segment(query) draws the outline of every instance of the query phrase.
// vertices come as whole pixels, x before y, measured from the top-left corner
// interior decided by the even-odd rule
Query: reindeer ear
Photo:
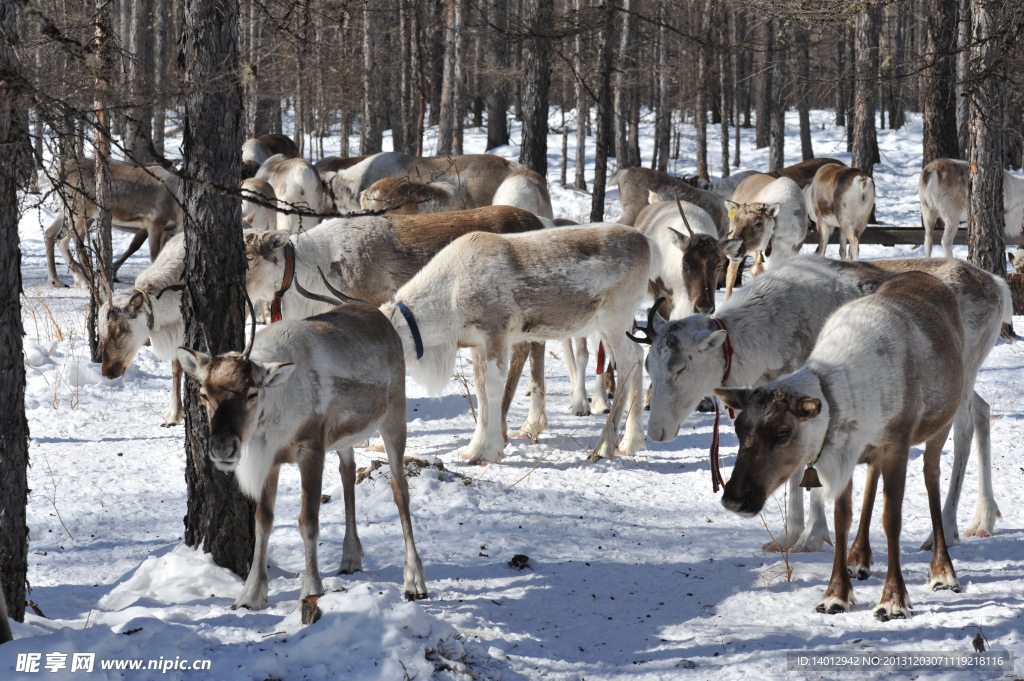
[[[285,362],[262,363],[253,361],[253,364],[257,367],[260,374],[259,380],[263,387],[269,388],[278,386],[285,382],[292,374],[296,367],[295,363]]]
[[[714,391],[715,395],[725,403],[725,405],[737,411],[742,411],[746,406],[749,397],[752,392],[750,389],[736,389],[716,388]]]
[[[673,228],[669,227],[668,229],[671,237],[674,243],[680,250],[685,252],[689,246],[691,239]]]
[[[744,257],[742,252],[743,246],[743,240],[739,238],[733,238],[731,239],[726,239],[719,242],[723,252],[730,260],[737,261]]]
[[[648,203],[651,204],[657,203],[661,201],[659,195],[653,191],[649,190],[648,197]]]
[[[781,204],[777,203],[768,205],[764,208],[763,213],[769,218],[775,218],[779,213],[781,209]]]
[[[730,200],[726,199],[724,201],[727,208],[730,214],[734,214],[733,211],[739,211],[740,205]]]
[[[140,293],[135,293],[131,298],[127,304],[126,308],[133,311],[137,311],[140,310],[144,302],[144,296]]]
[[[727,336],[727,332],[722,330],[716,330],[700,340],[697,345],[697,351],[704,352],[718,348],[725,342]]]
[[[255,217],[255,213],[250,213],[242,218],[242,221],[250,226],[252,226]]]
[[[291,235],[289,231],[285,230],[277,230],[272,232],[268,232],[263,235],[262,239],[264,243],[275,250],[284,247],[288,242]]]
[[[183,370],[189,375],[200,382],[204,380],[207,369],[211,361],[210,355],[179,346],[176,353],[176,357]]]
[[[795,405],[793,409],[794,414],[801,420],[806,420],[817,417],[821,409],[821,401],[817,398],[806,395],[796,398]]]

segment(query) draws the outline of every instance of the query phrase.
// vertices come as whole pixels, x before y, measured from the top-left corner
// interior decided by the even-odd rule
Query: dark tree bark
[[[841,25],[838,29],[839,36],[835,42],[836,48],[836,69],[837,79],[834,87],[835,101],[835,125],[845,127],[848,108],[848,103],[846,97],[846,90],[845,86],[846,72],[845,38],[846,28]]]
[[[223,228],[238,223],[241,217],[240,199],[203,183],[235,188],[240,182],[241,161],[238,151],[244,138],[241,84],[238,78],[238,0],[185,0],[180,59],[186,92],[183,140],[185,175],[197,181],[184,183],[186,265],[182,310],[186,331],[185,346],[214,354],[243,349],[246,261],[241,231]],[[215,470],[208,457],[209,424],[194,381],[189,378],[185,395],[187,514],[185,518],[185,544],[211,552],[215,562],[244,577],[248,572],[254,548],[255,504],[240,492],[233,475]]]
[[[662,172],[667,172],[671,137],[672,117],[672,110],[670,101],[669,70],[668,27],[671,20],[669,0],[661,0],[660,7],[660,20],[662,24],[659,31],[658,62],[659,71],[658,78],[657,148],[656,152],[657,162],[656,169]]]
[[[169,64],[167,47],[168,29],[168,15],[172,12],[169,0],[155,0],[153,15],[153,78],[152,82],[153,100],[153,120],[152,141],[153,147],[157,154],[164,155],[166,116],[166,101],[163,94]]]
[[[764,20],[762,28],[762,51],[758,53],[755,72],[760,74],[758,81],[758,93],[756,105],[756,117],[755,148],[760,149],[769,145],[772,102],[771,98],[775,90],[773,82],[774,69],[772,67],[772,55],[774,50],[775,28],[775,22],[771,18]]]
[[[619,38],[618,61],[614,98],[615,150],[616,164],[618,168],[631,167],[631,154],[629,149],[628,128],[630,117],[631,92],[630,76],[633,64],[632,53],[632,18],[633,0],[622,0],[622,20]]]
[[[709,58],[707,44],[711,24],[712,0],[704,0],[702,4],[702,10],[700,14],[700,39],[704,44],[696,45],[697,57],[696,91],[694,99],[696,136],[696,172],[699,178],[709,179],[707,140],[707,113],[709,101],[708,92],[708,66]]]
[[[780,22],[771,22],[775,33],[780,33],[772,36],[770,55],[772,76],[771,80],[772,88],[770,100],[769,149],[769,172],[775,172],[785,167],[784,148],[786,96],[786,91],[788,83],[788,72],[786,56],[786,51],[781,34],[784,24]]]
[[[363,12],[364,25],[363,36],[363,91],[364,97],[360,141],[360,154],[373,154],[381,151],[383,134],[381,123],[383,104],[383,91],[382,76],[377,60],[377,35],[378,7],[376,0],[367,0]]]
[[[738,168],[741,163],[741,99],[742,91],[749,91],[749,87],[745,84],[741,85],[742,72],[742,66],[745,62],[745,57],[740,50],[739,46],[741,38],[742,14],[736,14],[733,23],[732,41],[734,46],[732,50],[733,81],[734,120],[735,132],[734,155],[733,165]]]
[[[111,149],[107,103],[110,76],[113,72],[111,56],[110,5],[109,0],[96,0],[95,50],[96,62],[96,98],[94,104],[94,118],[96,127],[94,144],[95,158],[95,197],[96,209],[95,218],[97,267],[89,278],[91,291],[88,316],[88,329],[92,362],[100,362],[102,358],[98,335],[98,303],[101,285],[107,291],[112,283],[112,244],[111,179],[109,161]],[[136,135],[136,143],[145,144],[142,155],[145,159],[151,156],[148,140]],[[82,243],[80,247],[81,257],[85,259],[90,244]],[[131,129],[137,132],[137,128],[132,124]]]
[[[806,161],[814,158],[811,134],[809,113],[810,107],[810,96],[809,87],[810,75],[809,38],[806,26],[802,24],[797,24],[795,49],[798,69],[798,88],[797,92],[802,160]]]
[[[508,51],[505,37],[502,33],[506,29],[508,10],[507,0],[490,0],[489,6],[490,12],[488,20],[495,28],[488,32],[489,52],[488,63],[493,73],[500,74],[497,78],[492,77],[487,98],[488,135],[487,142],[487,149],[492,149],[509,144],[509,133],[507,121],[508,100],[506,83],[502,80],[508,65]]]
[[[958,154],[956,122],[955,81],[954,57],[956,46],[956,0],[928,0],[925,9],[926,28],[924,49],[928,67],[925,72],[924,85],[923,153],[922,162],[923,166],[938,158],[956,158]]]
[[[969,64],[971,28],[971,0],[958,0],[958,19],[956,69],[956,106],[958,158],[968,158],[970,140],[969,127],[969,104],[966,83],[968,79],[970,68]]]
[[[613,0],[596,0],[595,6],[600,8],[600,24],[596,34],[597,64],[598,85],[596,94],[597,100],[595,158],[595,176],[593,186],[590,222],[604,222],[604,207],[607,177],[607,159],[614,141],[612,96],[611,91],[612,41],[614,10]]]
[[[415,31],[413,24],[416,13],[416,7],[399,7],[397,11],[399,15],[399,30],[400,52],[399,66],[400,72],[400,96],[399,94],[402,146],[395,148],[407,154],[414,154],[416,145],[415,134],[415,103],[414,99],[416,90],[414,81],[415,73],[411,50],[414,39],[411,34]]]
[[[1002,122],[1003,91],[1006,85],[1000,61],[1002,41],[999,5],[982,0],[972,0],[971,88],[969,97],[970,165],[968,219],[968,258],[971,263],[998,276],[1006,277],[1006,260],[1003,236],[1004,226]]]
[[[855,117],[852,145],[852,165],[871,176],[874,164],[879,161],[875,122],[875,112],[876,86],[878,71],[878,6],[870,4],[856,19],[856,92],[854,113]]]
[[[462,154],[462,141],[463,137],[462,120],[465,99],[463,65],[464,38],[463,7],[465,0],[449,0],[447,11],[447,27],[445,43],[443,84],[441,99],[437,155]]]
[[[574,181],[574,188],[583,191],[587,189],[585,177],[586,153],[586,132],[589,110],[584,82],[583,37],[581,21],[583,5],[583,0],[573,0],[576,29],[576,34],[574,38],[574,47],[573,66],[575,73],[574,90],[577,119],[576,126],[576,151]]]
[[[127,117],[127,127],[125,137],[125,146],[128,153],[138,164],[146,164],[152,161],[153,157],[151,150],[152,132],[151,76],[154,62],[152,20],[152,0],[122,0],[131,4],[131,12],[128,49],[130,53],[128,60],[127,76],[129,96],[133,106]]]
[[[547,178],[547,142],[549,102],[550,68],[549,60],[550,40],[546,35],[552,23],[552,4],[550,0],[523,0],[523,20],[531,37],[523,43],[523,60],[525,67],[525,77],[523,83],[523,128],[521,152],[519,163],[540,174],[542,178]]]
[[[903,96],[905,73],[904,65],[907,23],[907,7],[905,3],[899,3],[896,8],[895,26],[890,70],[891,76],[889,118],[889,127],[894,130],[899,129],[906,124],[906,107]]]
[[[721,138],[721,177],[726,178],[730,176],[729,125],[728,73],[729,58],[724,46],[727,42],[728,24],[728,16],[723,5],[720,17],[721,24],[718,36],[720,45],[718,53],[720,110]]]
[[[3,2],[0,8],[0,68],[0,585],[8,616],[20,622],[24,621],[27,580],[28,531],[26,516],[29,430],[25,412],[25,364],[23,352],[21,257],[18,228],[20,213],[17,195],[19,172],[29,148],[28,131],[22,127],[19,112],[26,110],[27,105],[14,80],[19,68],[18,46],[19,40],[17,3]]]

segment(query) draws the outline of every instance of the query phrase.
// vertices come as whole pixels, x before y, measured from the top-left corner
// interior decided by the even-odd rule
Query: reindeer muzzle
[[[726,483],[725,487],[723,491],[722,503],[725,508],[743,517],[748,518],[754,517],[760,513],[764,505],[764,499],[740,490],[738,485]]]
[[[234,471],[238,464],[240,453],[240,439],[236,436],[217,436],[211,435],[209,447],[209,456],[212,462],[217,469],[224,472],[229,472]]]

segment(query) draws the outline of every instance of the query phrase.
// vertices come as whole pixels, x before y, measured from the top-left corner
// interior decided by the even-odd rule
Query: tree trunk
[[[618,168],[630,167],[630,156],[628,134],[628,125],[630,118],[630,81],[632,62],[631,46],[632,10],[633,0],[622,0],[622,21],[619,39],[618,62],[614,99],[615,148],[616,164]]]
[[[89,278],[91,293],[89,302],[88,329],[91,357],[93,362],[100,362],[102,358],[98,335],[98,304],[101,286],[109,291],[113,280],[111,188],[111,177],[109,163],[111,149],[107,103],[110,76],[113,70],[110,22],[110,6],[108,0],[96,0],[96,22],[95,29],[96,61],[96,96],[94,104],[95,136],[94,144],[95,162],[95,200],[96,208],[95,219],[97,267]],[[138,128],[134,123],[131,127],[137,143],[145,145],[141,150],[143,157],[151,157],[148,140],[138,134]],[[81,244],[83,266],[89,246],[87,242]]]
[[[788,72],[786,56],[786,49],[781,36],[784,24],[780,22],[771,22],[770,29],[780,34],[772,36],[770,55],[772,76],[771,77],[772,88],[770,100],[769,151],[769,172],[781,170],[785,165],[784,153],[785,129],[786,92],[788,83]]]
[[[360,154],[374,154],[381,151],[383,133],[381,125],[383,99],[382,76],[377,60],[377,32],[378,8],[376,0],[367,0],[363,12],[363,93],[364,97],[360,141]]]
[[[870,3],[864,12],[856,18],[856,82],[855,117],[851,165],[871,176],[873,171],[873,165],[879,161],[875,123],[875,96],[878,71],[878,6]]]
[[[152,135],[152,110],[150,85],[153,66],[153,35],[151,18],[152,10],[152,0],[122,0],[131,4],[128,51],[129,55],[126,74],[129,98],[132,106],[127,116],[127,128],[125,132],[125,147],[130,159],[142,165],[152,162],[153,156],[151,151]]]
[[[595,4],[601,11],[600,24],[596,37],[596,46],[598,57],[598,80],[596,109],[595,176],[593,186],[590,222],[604,222],[604,207],[607,176],[607,161],[610,149],[614,142],[612,97],[611,93],[612,39],[614,16],[614,0],[596,0]]]
[[[581,21],[583,5],[583,0],[573,0],[576,34],[574,38],[574,45],[573,68],[576,76],[574,82],[575,105],[577,118],[576,127],[576,149],[574,183],[574,188],[583,191],[587,189],[585,177],[586,153],[586,131],[589,110],[584,82],[583,38]]]
[[[24,621],[27,582],[28,530],[26,515],[27,496],[28,440],[29,432],[25,409],[25,388],[26,384],[21,303],[21,255],[18,229],[20,214],[17,194],[19,174],[24,154],[29,148],[28,131],[21,127],[18,111],[24,111],[28,103],[9,76],[18,72],[18,11],[15,2],[0,3],[0,33],[5,37],[0,42],[0,585],[8,616],[19,622]]]
[[[761,74],[758,80],[758,94],[756,108],[756,123],[755,148],[760,149],[769,145],[772,102],[771,98],[775,90],[773,83],[772,55],[774,50],[774,21],[770,18],[763,21],[763,30],[762,51],[758,53],[756,72]]]
[[[718,56],[720,101],[721,147],[722,156],[721,171],[721,178],[727,178],[730,174],[729,133],[729,106],[727,85],[728,81],[728,71],[729,59],[725,47],[727,41],[728,23],[728,15],[722,7],[723,11],[720,17],[721,25],[719,33],[719,52]]]
[[[707,113],[709,101],[707,84],[708,78],[707,74],[709,57],[706,43],[709,37],[712,7],[712,0],[704,0],[700,17],[700,39],[704,44],[698,44],[695,48],[697,52],[697,75],[696,90],[694,99],[696,136],[696,172],[699,178],[709,179],[707,140]]]
[[[972,0],[971,90],[969,98],[970,164],[968,220],[968,258],[971,263],[1000,277],[1006,277],[1006,261],[1003,234],[1005,223],[1004,216],[1002,152],[1002,116],[1003,94],[1006,84],[1002,63],[1002,32],[999,5],[982,0]]]
[[[671,20],[669,0],[661,0],[660,7],[660,20],[662,24],[659,31],[659,41],[658,64],[659,68],[658,81],[657,150],[657,170],[667,173],[670,147],[672,122],[672,112],[670,99],[669,70],[668,28]]]
[[[465,0],[449,0],[447,12],[447,26],[444,59],[444,67],[437,155],[462,154],[462,115],[464,107],[463,51],[464,42],[463,7]]]
[[[217,354],[243,348],[246,261],[241,231],[224,229],[223,224],[237,224],[241,218],[240,199],[203,183],[233,188],[240,183],[241,160],[238,152],[244,137],[241,84],[238,79],[238,0],[184,0],[180,63],[185,65],[184,173],[197,181],[184,183],[185,228],[185,290],[182,300],[186,347]],[[247,576],[254,549],[255,504],[240,492],[233,474],[216,471],[208,457],[209,423],[194,380],[188,379],[185,397],[187,513],[185,520],[185,544],[211,552],[214,562],[242,576]]]
[[[811,135],[809,112],[810,108],[810,97],[809,86],[810,78],[809,55],[809,38],[807,28],[802,24],[797,24],[796,45],[799,84],[797,93],[799,98],[798,107],[802,160],[806,161],[814,158]]]
[[[521,164],[547,178],[547,143],[550,75],[549,55],[550,39],[545,35],[552,23],[552,4],[550,0],[523,0],[523,20],[531,37],[523,43],[523,58],[525,69],[523,96],[523,127],[521,152],[519,160]]]
[[[836,46],[836,84],[834,85],[835,103],[835,125],[846,127],[846,117],[848,109],[848,103],[846,99],[846,93],[845,82],[846,76],[845,47],[846,41],[845,37],[846,27],[841,25],[838,29],[839,37],[835,42]]]
[[[891,62],[891,83],[889,121],[889,128],[896,130],[902,128],[906,123],[906,106],[903,100],[903,92],[905,75],[904,68],[907,21],[907,7],[905,3],[899,3],[896,8],[895,28]]]
[[[400,70],[400,89],[399,98],[402,144],[401,148],[396,146],[395,150],[408,154],[415,154],[415,147],[414,131],[415,125],[415,107],[414,98],[416,90],[414,84],[413,58],[411,53],[413,22],[416,11],[416,7],[406,8],[400,6],[397,10],[399,17],[399,25],[400,57],[398,66]]]
[[[164,155],[166,118],[166,109],[167,103],[163,94],[169,64],[167,47],[168,29],[168,16],[171,12],[169,0],[155,0],[153,15],[154,20],[153,31],[153,58],[154,62],[152,87],[153,97],[153,124],[152,139],[153,147],[157,154]]]
[[[489,56],[488,61],[492,74],[487,97],[487,111],[488,125],[487,150],[509,144],[509,133],[507,121],[508,100],[505,73],[508,66],[508,50],[504,34],[508,12],[507,0],[490,0],[490,15],[488,19],[495,28],[487,32],[489,47]]]
[[[741,70],[745,57],[741,51],[740,45],[742,16],[737,14],[734,18],[732,38],[733,46],[731,59],[733,70],[734,125],[735,129],[734,156],[733,165],[738,168],[741,163],[741,91],[746,88],[745,84],[741,87]]]
[[[938,158],[956,158],[958,154],[956,122],[956,109],[954,79],[954,56],[957,42],[956,35],[956,0],[928,0],[925,10],[926,21],[925,44],[925,56],[928,67],[925,71],[924,86],[923,153],[922,162],[923,166]]]
[[[956,107],[958,154],[958,158],[968,158],[970,140],[969,127],[969,105],[966,82],[969,76],[970,69],[969,60],[970,55],[971,21],[971,0],[958,0],[958,16],[956,74]]]

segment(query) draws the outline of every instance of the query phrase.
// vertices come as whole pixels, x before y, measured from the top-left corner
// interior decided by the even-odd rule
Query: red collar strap
[[[719,460],[720,430],[720,410],[717,398],[714,398],[715,406],[715,419],[710,453],[711,461],[710,465],[711,469],[713,486],[713,493],[717,493],[720,485],[724,487],[725,482],[721,474]],[[734,352],[728,332],[723,320],[716,318],[710,319],[717,329],[726,332],[726,337],[723,347],[725,363],[725,368],[722,380],[723,385],[730,375]],[[735,414],[732,408],[726,407],[731,419],[735,419]]]
[[[271,308],[271,322],[275,323],[282,320],[282,304],[283,296],[290,287],[293,281],[294,275],[294,250],[291,241],[284,245],[285,269],[284,275],[280,289],[275,293]]]
[[[773,236],[769,241],[764,251],[764,256],[768,258],[771,254],[773,249]]]

